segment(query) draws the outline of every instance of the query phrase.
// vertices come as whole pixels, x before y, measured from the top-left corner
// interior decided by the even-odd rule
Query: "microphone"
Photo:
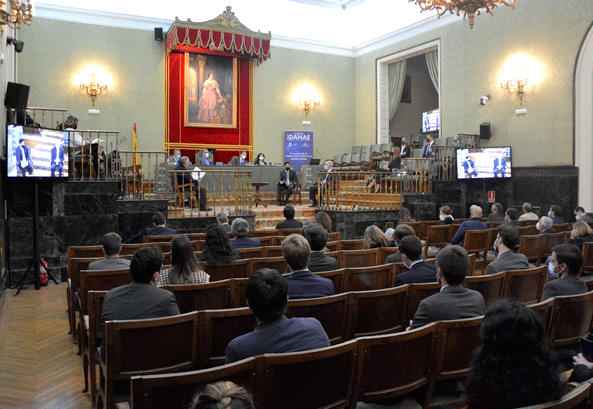
[[[316,152],[320,154],[321,158],[323,161],[324,162],[325,162],[325,158],[324,160],[323,155],[318,151],[320,150],[316,150]]]

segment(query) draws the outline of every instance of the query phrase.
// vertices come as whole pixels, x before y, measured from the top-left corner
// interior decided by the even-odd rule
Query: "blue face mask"
[[[551,211],[549,211],[547,215],[548,215],[548,217],[552,218]]]
[[[430,143],[430,139],[428,136],[426,139],[426,142]]]

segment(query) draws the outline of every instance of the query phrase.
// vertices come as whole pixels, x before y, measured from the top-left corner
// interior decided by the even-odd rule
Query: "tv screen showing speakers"
[[[484,178],[507,178],[512,176],[512,163],[511,147],[505,147],[471,148],[467,149],[457,149],[457,179]]]
[[[7,177],[67,178],[69,173],[69,132],[17,125],[7,125]]]
[[[425,133],[435,132],[439,131],[440,123],[440,113],[439,109],[428,111],[422,113],[422,132]]]

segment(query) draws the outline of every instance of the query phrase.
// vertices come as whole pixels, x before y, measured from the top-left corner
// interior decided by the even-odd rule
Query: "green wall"
[[[456,22],[356,58],[355,67],[355,144],[374,144],[376,132],[376,67],[375,60],[439,38],[441,46],[441,84],[442,136],[453,136],[459,133],[479,133],[479,123],[490,121],[492,128],[491,146],[509,145],[513,147],[514,163],[521,166],[560,165],[573,165],[573,72],[580,45],[593,19],[593,9],[589,0],[539,1],[517,1],[514,9],[503,6],[496,9],[493,17],[486,14],[476,17],[474,29],[470,30],[467,20]],[[516,53],[527,54],[542,67],[543,76],[539,84],[528,84],[521,108],[517,94],[512,95],[500,88],[498,74],[507,60]],[[493,99],[485,106],[479,106],[479,96],[489,94]],[[527,108],[527,115],[516,116],[515,109]]]

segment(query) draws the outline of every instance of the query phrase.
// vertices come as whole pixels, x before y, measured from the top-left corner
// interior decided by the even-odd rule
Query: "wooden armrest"
[[[88,333],[89,327],[89,317],[88,315],[84,315],[83,318],[85,332],[86,330]]]
[[[115,404],[116,409],[130,409],[130,404],[127,402],[120,402]]]

